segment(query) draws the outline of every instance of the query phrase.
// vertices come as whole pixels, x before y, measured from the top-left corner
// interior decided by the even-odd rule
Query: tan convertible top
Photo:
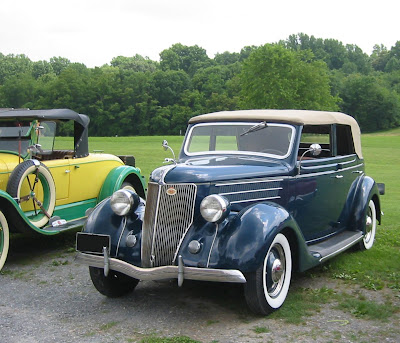
[[[360,159],[362,158],[361,141],[361,133],[358,124],[354,118],[346,114],[338,112],[299,110],[283,110],[267,109],[265,110],[251,110],[229,111],[218,112],[200,115],[194,117],[189,120],[189,124],[207,122],[230,121],[263,121],[287,123],[301,125],[320,125],[339,124],[351,126],[355,150]]]

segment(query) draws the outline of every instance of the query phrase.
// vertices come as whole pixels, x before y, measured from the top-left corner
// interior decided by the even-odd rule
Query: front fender
[[[142,200],[141,202],[136,210],[132,214],[125,216],[117,216],[112,210],[110,204],[110,198],[106,198],[95,207],[93,211],[89,216],[83,228],[82,232],[92,234],[109,235],[111,240],[110,255],[112,257],[116,257],[127,262],[140,266],[141,264],[141,250],[142,224],[145,203]],[[134,247],[128,247],[126,244],[127,235],[135,235],[137,241]]]
[[[115,168],[111,170],[107,176],[98,196],[97,201],[100,202],[109,196],[113,194],[116,190],[120,189],[124,181],[128,181],[134,186],[136,191],[140,197],[145,198],[145,184],[144,177],[140,173],[139,169],[131,166],[123,165]]]
[[[219,229],[216,239],[211,251],[209,266],[211,268],[218,268],[237,269],[245,273],[255,271],[263,262],[266,253],[275,236],[280,232],[284,233],[291,243],[292,253],[295,257],[295,268],[301,270],[307,269],[312,266],[318,263],[309,253],[303,236],[299,229],[297,224],[290,214],[282,207],[274,203],[262,203],[246,208],[233,218],[231,222],[223,228]]]
[[[350,225],[352,230],[365,231],[365,218],[368,204],[371,199],[375,202],[377,218],[378,222],[381,223],[381,208],[379,195],[379,191],[378,187],[376,183],[372,178],[368,176],[364,176],[359,185],[357,189],[356,193],[354,197],[353,207],[352,211],[353,215]]]
[[[11,232],[32,232],[32,230],[43,234],[50,235],[58,232],[47,232],[33,225],[26,216],[15,200],[6,192],[0,189],[0,211],[2,211],[5,216]]]

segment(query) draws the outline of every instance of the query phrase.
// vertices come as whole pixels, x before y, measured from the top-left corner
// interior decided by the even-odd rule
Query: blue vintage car
[[[178,158],[167,159],[170,163],[151,172],[146,201],[130,190],[119,190],[99,204],[89,217],[83,231],[77,235],[78,260],[89,266],[91,279],[99,292],[110,297],[119,296],[133,290],[140,280],[154,280],[176,278],[181,286],[184,279],[244,283],[244,294],[249,308],[256,313],[267,314],[281,306],[288,294],[292,271],[304,271],[325,261],[353,246],[365,251],[373,246],[377,223],[381,222],[380,194],[384,194],[384,184],[378,184],[365,174],[358,123],[352,117],[342,113],[294,110],[248,110],[213,113],[192,117]]]

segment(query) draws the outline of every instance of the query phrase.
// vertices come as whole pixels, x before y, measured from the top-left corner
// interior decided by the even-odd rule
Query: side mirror
[[[309,149],[306,150],[301,156],[299,161],[298,172],[298,176],[300,173],[302,160],[306,153],[311,152],[311,155],[314,156],[318,156],[321,154],[322,150],[320,144],[316,143],[310,145]]]
[[[168,142],[167,140],[163,140],[162,144],[162,148],[163,147],[165,151],[167,151],[169,147]]]
[[[163,147],[165,151],[170,150],[172,152],[173,158],[174,159],[170,159],[166,158],[165,161],[166,162],[173,162],[175,164],[177,163],[176,160],[175,154],[171,147],[168,144],[167,140],[163,140],[162,144],[162,148]]]
[[[320,145],[316,143],[312,144],[311,144],[309,149],[305,152],[312,152],[310,153],[314,156],[319,156],[321,153],[322,149]],[[303,157],[305,153],[304,153],[302,157]]]

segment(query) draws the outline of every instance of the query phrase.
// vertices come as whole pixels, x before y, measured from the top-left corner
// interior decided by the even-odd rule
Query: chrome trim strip
[[[360,167],[361,166],[363,166],[363,163],[350,167],[344,168],[336,170],[323,172],[318,172],[305,174],[301,174],[294,177],[295,178],[313,177],[321,175],[327,175],[335,173],[340,173],[344,171]],[[319,168],[319,166],[314,166],[313,168]],[[311,167],[307,167],[309,168],[311,169]]]
[[[322,257],[319,261],[322,262],[339,254],[345,250],[346,250],[363,239],[364,236],[363,235],[355,239],[351,242],[349,243],[345,246],[330,254]]]
[[[240,191],[234,192],[220,193],[217,194],[221,195],[226,195],[237,194],[250,193],[259,192],[268,191],[281,190],[284,188],[280,187],[276,187],[278,188],[259,189],[254,190]]]
[[[353,160],[341,162],[338,162],[338,164],[343,164],[341,165],[345,164],[348,164],[353,163],[357,160],[356,159],[355,157]]]
[[[122,228],[118,242],[116,249],[116,256],[118,256],[120,244],[123,234],[125,230],[127,221],[127,217],[125,215],[123,218],[122,224]]]
[[[211,253],[215,242],[219,227],[219,224],[216,224],[216,229],[212,244],[211,245],[209,252],[209,257],[208,255],[207,264],[206,266],[208,269],[211,256]]]
[[[270,197],[264,198],[252,199],[244,200],[232,201],[229,203],[233,204],[237,203],[250,202],[266,200],[279,199],[281,198],[281,196],[278,196],[274,197]]]
[[[141,268],[130,264],[124,261],[114,258],[109,258],[110,269],[117,271],[139,280],[153,280],[174,279],[178,279],[178,266],[166,266],[151,268]],[[183,275],[185,279],[205,281],[240,283],[246,283],[246,280],[243,274],[239,270],[215,269],[207,268],[183,267]],[[99,268],[104,268],[104,260],[103,256],[97,256],[78,252],[75,258],[76,262]]]
[[[227,186],[236,185],[248,184],[259,183],[274,182],[283,181],[284,179],[285,178],[281,178],[277,179],[267,179],[248,181],[241,182],[227,183],[223,183],[215,184],[215,187]]]

